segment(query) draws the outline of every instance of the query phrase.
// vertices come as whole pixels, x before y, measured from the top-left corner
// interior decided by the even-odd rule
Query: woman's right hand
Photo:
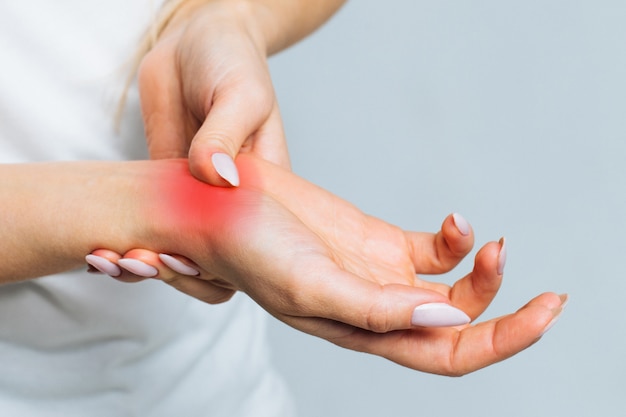
[[[408,232],[364,214],[348,203],[281,168],[253,157],[241,155],[237,162],[243,180],[237,190],[212,187],[193,179],[183,161],[173,162],[167,174],[157,181],[159,185],[150,215],[159,230],[146,248],[155,253],[177,253],[198,270],[201,275],[163,280],[176,288],[202,300],[204,289],[245,292],[270,313],[293,327],[351,349],[373,353],[418,370],[449,375],[460,375],[509,357],[535,342],[559,315],[565,299],[553,293],[541,294],[516,313],[482,323],[470,325],[489,305],[500,287],[505,257],[504,242],[489,242],[478,252],[473,270],[451,286],[422,280],[415,274],[436,274],[451,270],[473,247],[473,232],[460,217],[449,216],[443,223],[441,231],[435,234]]]

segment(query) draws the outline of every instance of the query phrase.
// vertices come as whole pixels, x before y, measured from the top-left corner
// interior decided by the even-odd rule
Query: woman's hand
[[[288,169],[289,159],[281,118],[267,63],[267,57],[295,43],[315,30],[338,10],[345,0],[257,0],[201,1],[166,2],[175,5],[172,12],[164,11],[165,29],[159,31],[157,40],[144,57],[139,67],[138,76],[141,103],[150,154],[153,159],[174,158],[189,158],[190,169],[196,178],[216,186],[238,185],[239,181],[237,169],[233,161],[239,152],[250,153]]]
[[[154,159],[189,157],[190,169],[197,178],[214,185],[239,185],[238,173],[233,161],[239,152],[251,152],[259,157],[288,168],[289,160],[283,127],[267,63],[265,40],[259,28],[260,23],[250,8],[241,7],[232,2],[206,2],[200,5],[192,1],[191,6],[178,12],[154,46],[144,58],[138,73],[141,102],[150,155]]]
[[[85,258],[89,264],[89,273],[104,273],[122,282],[131,283],[142,281],[149,278],[153,278],[161,280],[189,295],[209,304],[217,304],[227,301],[235,294],[236,290],[229,287],[227,283],[205,271],[188,259],[180,256],[174,256],[167,254],[158,254],[152,251],[144,249],[133,249],[125,253],[124,257],[113,251],[106,249],[97,249]]]
[[[283,169],[255,158],[242,155],[237,159],[243,182],[238,189],[220,189],[195,181],[178,160],[159,182],[159,202],[153,208],[153,213],[163,225],[162,237],[145,247],[155,253],[179,253],[184,264],[193,267],[200,275],[170,274],[162,277],[159,263],[155,277],[190,295],[212,302],[224,301],[236,290],[245,292],[269,312],[289,325],[347,348],[373,353],[418,370],[449,375],[460,375],[509,357],[535,342],[561,312],[564,299],[552,293],[541,294],[516,313],[475,325],[470,325],[489,305],[500,285],[505,257],[504,242],[489,242],[477,253],[474,269],[451,286],[425,281],[415,274],[434,274],[450,271],[471,249],[474,240],[471,228],[460,216],[448,216],[437,234],[408,232],[366,215],[348,203]]]

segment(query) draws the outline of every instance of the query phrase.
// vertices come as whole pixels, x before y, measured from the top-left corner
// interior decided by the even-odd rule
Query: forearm
[[[0,219],[0,252],[4,258],[0,270],[0,284],[43,276],[77,268],[85,265],[84,257],[96,249],[106,248],[121,254],[139,246],[157,252],[174,253],[205,259],[219,247],[224,236],[223,227],[227,225],[232,228],[233,224],[245,225],[243,218],[250,217],[260,202],[256,194],[247,189],[215,187],[197,180],[190,174],[187,160],[172,160],[119,162],[67,162],[0,165],[0,205],[2,212]],[[259,177],[256,173],[250,173],[251,168],[242,168],[242,173],[251,178]]]
[[[140,215],[137,193],[139,170],[130,163],[74,162],[70,163],[49,163],[0,165],[0,197],[2,212],[0,219],[0,252],[3,256],[3,262],[0,268],[0,283],[15,281],[46,275],[76,268],[84,264],[84,256],[97,247],[110,247],[122,251],[139,243],[144,226],[137,221]]]
[[[164,32],[178,28],[180,24],[185,24],[189,19],[198,17],[206,21],[208,28],[214,21],[234,18],[242,22],[265,51],[267,55],[272,55],[292,45],[305,37],[321,26],[344,4],[346,0],[198,0],[181,0],[178,7],[174,7],[165,13],[171,15],[164,18],[167,22],[163,26]],[[206,14],[201,13],[208,10]]]

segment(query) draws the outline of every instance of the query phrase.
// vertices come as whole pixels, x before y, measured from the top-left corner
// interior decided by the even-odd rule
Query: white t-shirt
[[[287,416],[294,415],[286,388],[270,365],[265,332],[266,313],[241,293],[228,302],[214,307],[184,295],[158,281],[149,280],[135,284],[123,284],[105,276],[87,274],[85,269],[0,287],[0,415],[13,417],[134,416],[146,417],[247,416]],[[132,91],[119,133],[115,130],[114,115],[131,55],[157,4],[149,0],[65,1],[22,0],[0,2],[0,163],[52,160],[112,160],[146,158],[146,153],[136,94]]]

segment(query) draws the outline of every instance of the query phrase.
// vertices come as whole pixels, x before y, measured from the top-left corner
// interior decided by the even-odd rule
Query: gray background
[[[422,374],[369,355],[347,351],[273,321],[270,329],[278,365],[290,382],[303,416],[625,416],[626,338],[623,297],[626,287],[624,259],[626,156],[626,1],[393,1],[353,0],[327,25],[307,40],[270,60],[290,144],[294,171],[371,213],[408,229],[436,231],[445,215],[456,210],[467,218],[475,229],[477,246],[506,235],[509,251],[505,280],[499,296],[482,318],[508,313],[543,291],[569,292],[571,301],[559,323],[538,344],[507,361],[458,379]],[[449,283],[469,271],[475,250],[468,261],[442,279]]]

